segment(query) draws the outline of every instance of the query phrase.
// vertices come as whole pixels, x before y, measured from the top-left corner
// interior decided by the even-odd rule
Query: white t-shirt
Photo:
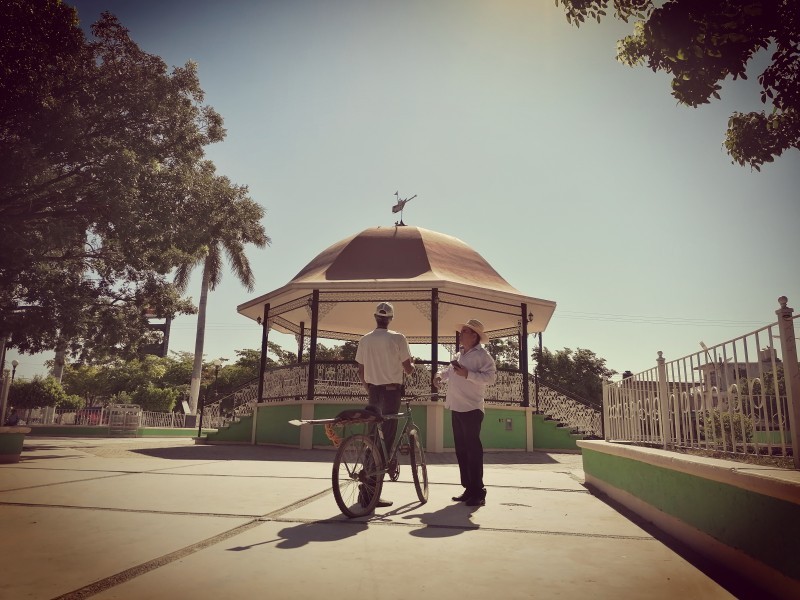
[[[377,328],[360,339],[355,359],[358,363],[364,365],[364,377],[367,383],[376,385],[395,384],[402,384],[404,371],[402,363],[411,358],[410,348],[404,335],[391,330]]]

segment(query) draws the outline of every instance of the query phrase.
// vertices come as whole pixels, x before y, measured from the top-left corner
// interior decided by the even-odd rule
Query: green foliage
[[[519,345],[518,338],[516,337],[494,339],[490,340],[485,346],[490,355],[494,358],[497,368],[519,369]]]
[[[63,403],[67,404],[71,401],[63,388],[56,380],[50,377],[43,378],[35,377],[29,381],[15,381],[11,387],[8,401],[9,405],[18,409],[57,406]]]
[[[267,364],[272,366],[276,365],[281,366],[295,364],[297,363],[297,355],[294,353],[286,350],[276,343],[268,340],[268,352],[277,357],[277,360],[273,359],[268,353]],[[260,351],[254,351],[252,352],[258,352],[258,361],[260,360]]]
[[[173,350],[172,355],[158,360],[164,367],[164,372],[160,379],[160,383],[167,387],[174,387],[179,388],[187,385],[191,377],[193,354],[189,352],[174,352]]]
[[[538,373],[545,384],[550,383],[562,388],[588,400],[598,403],[602,403],[602,384],[604,378],[609,378],[617,372],[607,368],[605,359],[599,357],[592,351],[585,349],[572,350],[568,348],[552,353],[545,347],[540,355],[538,349],[533,352],[533,358],[537,363]]]
[[[170,412],[174,407],[179,396],[178,390],[168,388],[160,388],[151,383],[147,383],[138,387],[130,396],[130,403],[139,405],[143,410],[159,412]]]
[[[769,371],[764,372],[763,377],[760,381],[753,378],[741,378],[738,383],[739,393],[743,396],[748,395],[752,387],[752,394],[757,395],[763,394],[767,396],[775,396],[775,383],[776,377],[778,382],[778,391],[780,396],[786,396],[786,391],[783,365],[777,365],[775,372]]]
[[[767,106],[767,111],[746,113],[734,112],[729,121],[724,146],[735,163],[760,170],[762,165],[791,148],[800,148],[800,70],[796,67],[800,59],[800,11],[795,0],[753,0],[746,2],[727,0],[673,0],[657,4],[651,0],[614,0],[614,17],[626,22],[635,16],[633,33],[618,42],[617,57],[620,62],[633,66],[644,65],[653,70],[665,72],[672,76],[672,94],[681,104],[696,107],[720,98],[721,83],[729,77],[746,79],[748,62],[760,51],[771,50],[771,64],[757,77],[761,88],[761,102]],[[588,19],[600,21],[606,14],[607,0],[555,0],[564,6],[568,22],[579,26]]]
[[[700,439],[719,444],[726,444],[730,445],[734,442],[752,442],[754,427],[752,418],[739,414],[734,414],[716,409],[704,412],[698,418],[699,426],[698,433]]]
[[[67,343],[69,354],[85,362],[102,363],[113,357],[134,358],[153,340],[145,314],[165,316],[195,312],[190,301],[182,299],[168,274],[221,240],[236,275],[248,273],[249,265],[241,259],[242,244],[268,242],[260,223],[264,210],[247,196],[247,190],[216,174],[213,164],[203,160],[203,146],[223,139],[222,117],[204,103],[194,63],[170,70],[160,57],[143,52],[116,18],[107,12],[92,27],[92,39],[85,39],[73,8],[50,0],[9,0],[0,6],[0,17],[6,25],[0,50],[0,191],[0,256],[15,256],[13,261],[0,261],[0,330],[12,333],[12,346],[25,353],[42,352]]]
[[[79,409],[84,407],[86,403],[80,396],[76,395],[66,395],[63,399],[58,401],[56,405],[57,408],[66,409]]]

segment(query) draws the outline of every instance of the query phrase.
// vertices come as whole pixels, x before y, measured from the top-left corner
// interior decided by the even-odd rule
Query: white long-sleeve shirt
[[[478,409],[485,413],[484,400],[486,387],[496,382],[496,363],[489,353],[482,345],[478,344],[470,349],[456,354],[456,360],[469,371],[466,378],[456,374],[451,364],[439,374],[443,381],[448,381],[445,407],[456,412],[466,412]]]

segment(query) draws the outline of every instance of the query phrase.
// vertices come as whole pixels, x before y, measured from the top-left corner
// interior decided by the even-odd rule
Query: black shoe
[[[379,498],[377,503],[376,504],[377,507],[388,507],[393,505],[393,501],[386,500],[382,498]]]
[[[484,489],[471,497],[464,503],[468,506],[475,507],[480,506],[484,506],[486,502],[485,503],[486,495],[486,490]]]
[[[452,497],[453,502],[454,501],[459,502],[465,501],[470,499],[470,495],[465,491],[460,495]]]
[[[364,489],[364,485],[360,484],[359,486],[358,501],[362,508],[366,508],[369,504],[369,499]]]

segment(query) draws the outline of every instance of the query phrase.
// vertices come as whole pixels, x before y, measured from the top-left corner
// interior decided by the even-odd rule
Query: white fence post
[[[667,379],[665,361],[662,351],[658,351],[658,356],[657,360],[659,408],[661,427],[662,444],[664,449],[667,449],[672,438],[671,433],[671,429],[669,421],[668,398]]]
[[[602,434],[605,441],[610,441],[610,420],[609,416],[610,412],[609,408],[611,400],[609,387],[611,383],[608,377],[603,377],[603,420]]]
[[[800,468],[800,366],[798,366],[798,359],[792,313],[793,309],[787,306],[788,298],[782,295],[778,300],[781,308],[776,310],[783,357],[784,378],[786,390],[789,415],[789,423],[791,431],[792,450],[793,460],[795,468]],[[774,393],[779,397],[779,390]]]

